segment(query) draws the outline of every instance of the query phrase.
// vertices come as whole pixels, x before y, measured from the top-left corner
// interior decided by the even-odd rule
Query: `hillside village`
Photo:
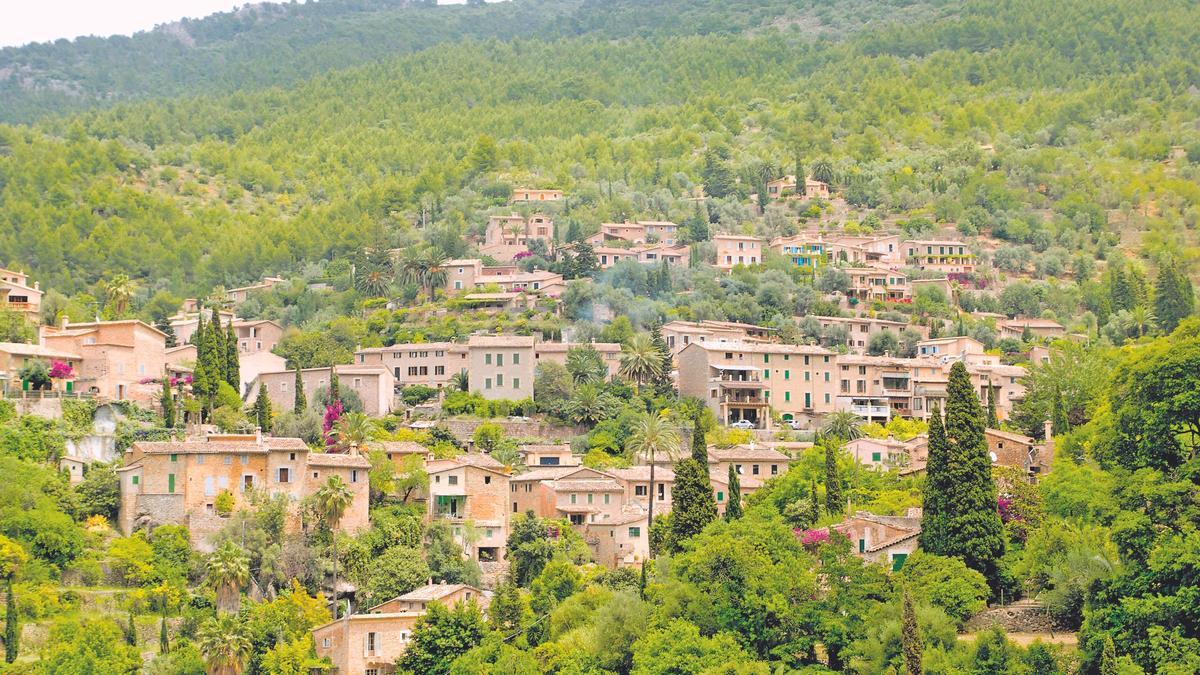
[[[678,270],[708,268],[729,279],[783,269],[819,289],[818,300],[786,326],[681,317],[607,339],[620,309],[588,340],[570,341],[566,327],[550,332],[511,328],[504,322],[445,339],[357,347],[344,361],[317,365],[279,355],[295,333],[267,318],[241,318],[238,313],[291,281],[280,276],[185,303],[153,325],[134,319],[39,325],[35,342],[1,344],[7,398],[43,411],[49,402],[90,401],[97,407],[126,402],[165,419],[115,456],[63,456],[58,460],[73,482],[82,482],[93,465],[115,459],[120,498],[113,526],[126,536],[181,525],[198,551],[213,552],[235,514],[261,509],[261,499],[287,497],[281,534],[301,534],[314,525],[306,508],[336,485],[346,495],[336,521],[336,537],[370,531],[372,509],[399,497],[375,484],[401,480],[408,485],[401,502],[419,506],[427,523],[445,523],[456,551],[481,573],[467,584],[443,578],[388,599],[334,578],[340,618],[312,629],[317,653],[344,673],[385,672],[403,654],[428,601],[450,606],[467,596],[485,606],[511,569],[514,529],[523,518],[553,524],[551,538],[573,531],[590,561],[607,569],[640,569],[653,559],[655,521],[672,512],[677,460],[698,447],[716,516],[723,518],[817,447],[831,447],[861,470],[885,473],[909,482],[923,477],[929,460],[928,420],[949,406],[947,386],[957,363],[967,376],[971,394],[988,416],[985,440],[991,464],[1032,485],[1054,467],[1054,419],[1016,419],[1027,394],[1028,368],[1047,363],[1057,345],[1094,339],[1043,317],[965,310],[960,300],[972,290],[1014,282],[981,254],[995,243],[951,234],[913,238],[902,232],[849,233],[831,225],[774,238],[717,232],[707,241],[686,241],[677,223],[648,221],[600,224],[598,233],[566,245],[557,238],[553,217],[541,212],[492,216],[472,258],[411,262],[400,249],[387,252],[389,273],[408,275],[412,264],[427,296],[389,301],[388,312],[415,302],[482,317],[563,316],[565,296],[606,281],[607,271],[636,268],[668,277]],[[919,498],[874,514],[852,500],[827,507],[842,518],[819,530],[816,485],[810,514],[797,516],[796,538],[841,534],[865,560],[897,573],[918,547],[923,512]],[[604,387],[635,393],[645,386],[695,415],[669,417],[676,442],[644,452],[603,444],[596,432],[620,404]],[[22,272],[4,272],[7,308],[40,318],[40,290]],[[791,175],[766,184],[772,200],[831,201],[828,185],[809,178],[800,194]],[[209,396],[196,383],[211,358],[237,370]],[[292,438],[309,400],[321,406],[323,426]],[[513,204],[559,202],[561,190],[513,191]]]
[[[644,0],[328,1],[257,4],[122,35],[0,47],[0,645],[0,674],[115,673],[138,675],[858,674],[1088,675],[1200,673],[1200,323],[1195,296],[1200,266],[1199,4],[1185,0],[904,0]]]

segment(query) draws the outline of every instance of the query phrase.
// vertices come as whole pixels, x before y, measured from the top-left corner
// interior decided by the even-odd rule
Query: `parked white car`
[[[731,428],[740,429],[751,429],[755,428],[755,424],[748,420],[742,419],[727,425]]]

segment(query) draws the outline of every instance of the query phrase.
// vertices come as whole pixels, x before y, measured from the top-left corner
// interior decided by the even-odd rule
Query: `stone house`
[[[199,547],[207,546],[207,538],[222,528],[227,521],[216,509],[217,496],[227,491],[232,497],[234,510],[249,507],[250,491],[287,495],[293,507],[286,524],[288,531],[297,531],[301,525],[297,508],[303,499],[315,493],[333,475],[340,476],[354,496],[338,528],[353,533],[368,526],[368,479],[369,461],[361,455],[313,453],[300,439],[268,437],[256,433],[243,435],[224,434],[183,441],[136,442],[126,454],[122,467],[117,470],[120,488],[119,527],[123,533],[164,524],[186,525],[192,534],[193,544]]]
[[[40,290],[40,284],[36,281],[30,287],[27,275],[23,272],[0,268],[0,309],[18,312],[22,314],[30,321],[36,323],[40,319],[41,303],[44,292]]]
[[[371,417],[383,416],[392,410],[395,397],[395,380],[392,370],[379,364],[344,364],[335,366],[340,389],[344,391],[354,391],[362,401],[364,413]],[[272,372],[260,373],[247,389],[245,400],[252,401],[257,395],[258,387],[265,387],[274,410],[291,410],[295,400],[295,370],[279,370]],[[319,389],[328,388],[331,378],[330,367],[301,369],[301,380],[306,399],[311,405]]]
[[[428,605],[435,602],[449,608],[460,602],[476,603],[486,610],[489,598],[483,590],[464,584],[431,583],[370,608],[363,613],[351,614],[312,629],[317,657],[332,660],[335,672],[346,675],[363,673],[375,675],[394,672],[396,660],[404,653],[411,639],[417,620],[426,614]]]
[[[908,556],[917,550],[919,537],[921,530],[921,508],[908,509],[906,516],[882,516],[863,511],[859,511],[839,524],[835,525],[831,528],[850,540],[853,550],[861,557],[871,562],[889,567],[893,571],[900,570]]]
[[[75,382],[75,390],[115,400],[131,400],[145,405],[153,404],[161,390],[161,378],[167,375],[166,334],[139,320],[122,320],[72,324],[65,322],[61,328],[43,326],[41,342],[47,350],[80,355],[80,365]]]
[[[245,301],[255,292],[268,290],[276,285],[286,282],[284,278],[266,276],[259,283],[227,290],[226,295],[227,301],[236,305]]]
[[[746,419],[757,428],[769,428],[772,412],[778,413],[784,421],[810,420],[836,409],[836,353],[819,347],[756,342],[722,343],[693,342],[676,355],[680,394],[703,399],[723,425]]]
[[[545,201],[559,201],[563,199],[564,194],[562,190],[554,189],[518,188],[514,188],[510,199],[510,203],[544,202]]]
[[[722,270],[731,270],[737,265],[753,265],[760,264],[763,260],[765,242],[757,237],[743,235],[723,234],[717,234],[711,238],[716,250],[715,267]]]
[[[455,540],[464,550],[466,556],[483,563],[503,560],[508,532],[508,512],[506,508],[509,492],[510,477],[506,468],[488,455],[469,453],[447,460],[433,460],[426,463],[429,481],[428,517],[432,520],[441,519],[449,524]]]
[[[57,392],[72,393],[76,391],[75,378],[79,375],[82,363],[82,356],[68,351],[61,351],[36,344],[16,343],[0,342],[0,390],[9,391],[17,391],[30,388],[30,383],[22,381],[19,372],[27,363],[38,361],[44,362],[49,369],[56,361],[70,366],[71,373],[70,377],[51,379],[50,389]]]

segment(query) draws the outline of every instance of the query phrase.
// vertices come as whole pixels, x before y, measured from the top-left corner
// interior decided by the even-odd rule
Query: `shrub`
[[[235,504],[234,495],[228,490],[223,490],[217,496],[214,502],[214,507],[217,514],[222,517],[227,517],[232,514]]]
[[[907,559],[901,573],[916,598],[939,607],[952,618],[961,623],[984,608],[989,594],[989,588],[982,574],[967,567],[960,559],[935,555],[918,551]]]

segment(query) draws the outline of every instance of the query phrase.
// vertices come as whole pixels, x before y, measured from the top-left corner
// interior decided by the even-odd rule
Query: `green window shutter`
[[[865,539],[859,539],[858,542],[858,547],[859,553],[864,553],[865,551]]]
[[[875,462],[880,462],[881,460],[881,453],[879,452],[873,452],[872,455],[872,461]]]
[[[138,485],[139,483],[139,477],[135,475],[134,474],[131,481],[132,485]]]
[[[790,400],[790,392],[786,391],[785,392],[785,402],[789,402]]]
[[[905,553],[896,553],[898,554],[893,554],[892,571],[900,571],[905,563],[906,562],[907,554]]]
[[[716,501],[718,502],[722,502],[724,498],[723,491],[718,491],[716,497]]]
[[[171,473],[172,474],[168,474],[168,493],[175,493],[175,474]]]
[[[805,395],[805,407],[807,408],[811,408],[811,393],[806,392]]]
[[[784,370],[784,379],[789,381],[790,377],[790,370]]]

